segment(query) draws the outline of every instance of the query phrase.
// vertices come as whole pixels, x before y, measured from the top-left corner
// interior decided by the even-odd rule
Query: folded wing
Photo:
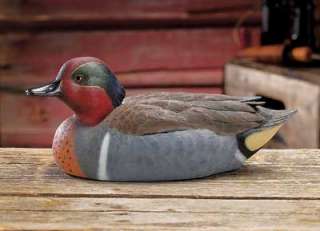
[[[224,135],[237,134],[252,128],[256,128],[267,122],[266,117],[258,111],[256,106],[263,103],[259,101],[259,97],[238,97],[222,95],[202,94],[176,93],[156,93],[147,95],[128,97],[123,104],[115,109],[107,118],[107,122],[109,126],[122,132],[128,134],[142,135],[166,132],[190,129],[208,129],[213,131],[218,134]]]

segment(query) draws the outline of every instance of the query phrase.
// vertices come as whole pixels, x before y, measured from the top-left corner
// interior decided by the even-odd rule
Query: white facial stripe
[[[107,174],[107,163],[108,155],[110,140],[110,134],[108,133],[106,133],[103,139],[100,151],[99,162],[98,161],[97,178],[100,180],[108,180],[109,178]]]

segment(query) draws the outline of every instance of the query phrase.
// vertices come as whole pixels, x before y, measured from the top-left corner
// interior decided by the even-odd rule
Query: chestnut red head
[[[83,124],[91,126],[95,125],[104,119],[113,109],[121,104],[125,94],[124,88],[121,85],[117,80],[115,76],[101,60],[91,57],[78,57],[70,60],[63,64],[58,73],[56,79],[52,82],[44,86],[26,90],[27,95],[52,96],[57,96],[63,100],[76,114],[79,119]]]

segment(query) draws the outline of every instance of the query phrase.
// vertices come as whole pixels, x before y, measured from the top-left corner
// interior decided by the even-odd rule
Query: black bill
[[[61,96],[60,81],[61,80],[54,80],[54,81],[46,85],[39,87],[32,88],[28,89],[25,91],[26,95],[35,96]]]

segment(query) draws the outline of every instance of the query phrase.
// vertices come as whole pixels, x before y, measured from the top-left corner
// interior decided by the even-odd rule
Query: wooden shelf
[[[186,230],[297,230],[318,230],[320,225],[320,195],[320,181],[319,177],[320,155],[320,150],[262,150],[250,159],[244,167],[238,171],[228,173],[197,180],[155,183],[131,183],[101,182],[76,178],[63,174],[53,162],[53,157],[50,149],[0,149],[0,229],[7,230],[26,230],[105,229]]]
[[[319,113],[320,103],[320,68],[288,68],[272,65],[263,64],[244,60],[234,60],[225,65],[225,90],[226,94],[235,95],[259,95],[270,99],[275,100],[284,105],[284,108],[297,109],[298,113],[294,115],[292,119],[281,129],[278,136],[270,143],[269,147],[276,148],[319,148],[320,117]]]

